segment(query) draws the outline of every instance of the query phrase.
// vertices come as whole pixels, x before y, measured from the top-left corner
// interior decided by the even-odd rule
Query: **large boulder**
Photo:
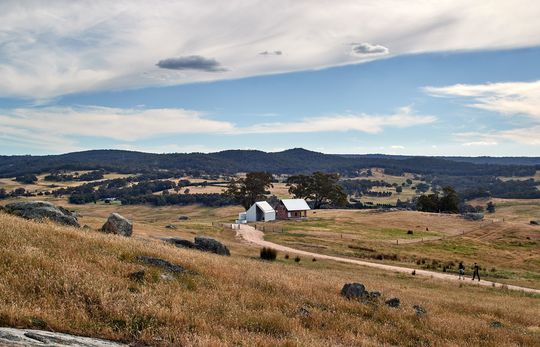
[[[106,222],[101,229],[102,232],[116,234],[128,237],[131,236],[133,229],[132,223],[129,220],[117,213],[112,213],[108,218]]]
[[[18,202],[7,204],[3,209],[5,212],[28,219],[37,220],[43,220],[47,219],[60,224],[79,227],[79,224],[76,216],[71,212],[61,206],[57,206],[49,202],[41,201],[27,201],[23,202]]]
[[[196,249],[198,249],[202,251],[209,252],[221,255],[230,256],[230,252],[228,248],[220,242],[214,239],[206,237],[196,236],[194,244]]]
[[[68,346],[101,347],[106,347],[127,346],[127,345],[105,340],[91,338],[66,334],[40,330],[5,328],[0,328],[0,346]]]
[[[341,295],[346,297],[348,299],[358,299],[363,298],[369,294],[365,289],[365,285],[358,283],[348,283],[343,286],[343,287],[341,291]]]

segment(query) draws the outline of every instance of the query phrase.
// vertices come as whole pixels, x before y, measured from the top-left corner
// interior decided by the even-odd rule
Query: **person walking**
[[[465,270],[465,266],[464,268],[463,262],[460,262],[458,268],[459,272],[458,279],[463,280],[464,278]]]
[[[476,263],[474,263],[473,270],[473,275],[472,279],[474,282],[475,277],[477,277],[479,282],[480,282],[479,267],[480,266]]]

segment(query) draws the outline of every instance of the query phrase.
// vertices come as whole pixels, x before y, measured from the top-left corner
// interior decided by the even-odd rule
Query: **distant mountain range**
[[[188,153],[158,154],[119,150],[94,150],[56,155],[34,156],[0,156],[0,177],[11,177],[28,173],[36,174],[60,170],[82,170],[103,169],[116,172],[139,173],[163,170],[206,173],[207,174],[228,174],[253,171],[266,171],[278,174],[289,174],[310,173],[314,171],[337,172],[347,175],[355,175],[359,169],[377,167],[384,168],[388,173],[399,174],[406,172],[458,176],[508,175],[523,176],[532,175],[540,166],[540,157],[437,157],[384,155],[380,154],[352,155],[327,154],[296,148],[279,152],[270,153],[256,150],[230,150],[213,153]]]

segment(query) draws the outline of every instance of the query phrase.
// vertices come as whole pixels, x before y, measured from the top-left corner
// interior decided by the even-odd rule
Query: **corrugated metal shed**
[[[281,200],[283,204],[288,211],[299,211],[310,210],[310,208],[307,203],[304,199],[283,199]]]

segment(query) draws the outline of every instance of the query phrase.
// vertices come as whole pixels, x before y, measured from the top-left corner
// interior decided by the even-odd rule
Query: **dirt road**
[[[307,256],[319,259],[331,260],[339,262],[354,264],[376,268],[383,270],[411,274],[414,269],[417,276],[422,276],[457,282],[469,283],[473,283],[469,276],[464,280],[459,280],[456,275],[434,272],[420,269],[416,269],[398,266],[388,265],[377,263],[353,259],[326,255],[300,250],[270,242],[264,240],[264,233],[248,225],[239,225],[240,228],[236,230],[238,236],[244,239],[248,243],[264,247],[269,247],[282,252],[287,252],[295,254]],[[474,284],[490,287],[505,287],[512,290],[519,290],[531,293],[540,294],[540,290],[536,289],[498,283],[489,281],[482,280],[479,282],[474,280]]]

